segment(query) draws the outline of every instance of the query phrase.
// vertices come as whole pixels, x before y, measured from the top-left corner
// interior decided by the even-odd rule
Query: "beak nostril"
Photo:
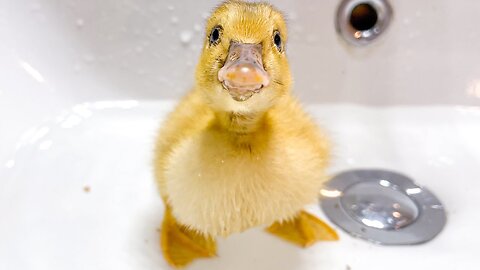
[[[230,56],[230,61],[234,61],[238,60],[239,56],[238,55],[236,52],[232,52],[232,54]]]

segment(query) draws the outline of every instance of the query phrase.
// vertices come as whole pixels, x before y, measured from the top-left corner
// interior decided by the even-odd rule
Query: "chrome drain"
[[[337,32],[347,41],[351,44],[361,46],[367,45],[380,36],[387,28],[393,13],[391,6],[387,0],[343,0],[340,4],[337,10],[336,25]]]
[[[353,170],[339,174],[329,181],[321,192],[323,198],[321,205],[323,210],[332,221],[348,233],[352,235],[375,243],[389,245],[419,244],[433,239],[443,228],[446,222],[446,215],[443,207],[439,200],[428,190],[415,184],[410,178],[398,173],[381,170]]]

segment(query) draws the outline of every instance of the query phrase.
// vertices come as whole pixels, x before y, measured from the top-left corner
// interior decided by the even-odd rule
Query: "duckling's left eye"
[[[274,32],[273,40],[275,45],[280,52],[282,49],[282,40],[279,32],[277,31]]]
[[[222,28],[221,26],[215,26],[212,30],[209,37],[209,41],[210,45],[215,45],[219,43],[221,34]]]

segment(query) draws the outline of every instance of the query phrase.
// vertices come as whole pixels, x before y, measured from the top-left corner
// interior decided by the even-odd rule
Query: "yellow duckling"
[[[285,50],[287,35],[286,23],[281,13],[269,4],[228,1],[219,6],[207,21],[205,42],[196,71],[196,85],[168,117],[159,135],[155,153],[155,174],[166,209],[161,231],[161,247],[167,261],[172,265],[178,267],[186,265],[196,258],[214,256],[216,252],[215,236],[225,236],[257,226],[266,225],[269,232],[304,247],[312,244],[319,240],[337,240],[337,234],[324,223],[302,210],[305,205],[316,201],[322,184],[326,180],[324,171],[329,155],[329,142],[290,94],[291,77]]]

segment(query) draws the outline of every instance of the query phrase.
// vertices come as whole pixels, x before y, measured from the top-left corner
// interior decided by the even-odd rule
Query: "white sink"
[[[0,269],[169,269],[160,252],[157,229],[163,216],[163,206],[153,181],[151,159],[155,134],[166,114],[192,83],[194,67],[201,43],[204,14],[217,3],[208,1],[154,2],[146,0],[68,1],[45,0],[28,2],[0,0],[0,183]],[[337,1],[320,2],[283,0],[274,2],[290,15],[291,42],[288,49],[296,82],[295,92],[307,104],[306,108],[329,134],[334,143],[334,157],[330,173],[355,168],[378,168],[394,170],[408,175],[437,195],[447,208],[448,221],[444,231],[432,241],[418,246],[378,246],[352,237],[339,229],[341,241],[321,243],[307,249],[299,249],[265,233],[259,228],[219,241],[219,258],[194,262],[189,269],[351,269],[355,270],[398,269],[478,269],[475,249],[480,241],[476,228],[480,220],[478,168],[480,157],[480,60],[477,52],[480,39],[473,16],[480,8],[480,2],[464,0],[454,2],[445,0],[411,1],[393,1],[395,18],[385,36],[368,48],[351,48],[335,35],[333,18]],[[308,209],[325,219],[316,204]]]

